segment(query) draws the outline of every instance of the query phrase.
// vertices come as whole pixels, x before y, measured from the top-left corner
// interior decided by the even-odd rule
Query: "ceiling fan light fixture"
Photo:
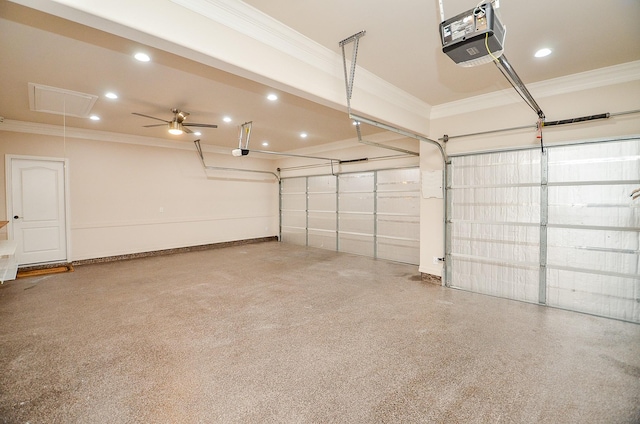
[[[168,132],[171,134],[176,135],[180,135],[184,132],[182,126],[179,122],[175,121],[173,121],[169,123],[169,127]]]

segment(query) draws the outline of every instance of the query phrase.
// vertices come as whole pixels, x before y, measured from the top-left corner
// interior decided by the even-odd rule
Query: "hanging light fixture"
[[[181,123],[176,120],[169,122],[169,127],[168,131],[170,134],[177,135],[181,135],[184,131],[184,130]]]

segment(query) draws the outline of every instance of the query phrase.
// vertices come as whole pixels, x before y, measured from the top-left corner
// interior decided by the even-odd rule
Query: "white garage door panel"
[[[457,256],[452,259],[451,266],[453,270],[452,278],[455,282],[455,287],[480,293],[528,302],[537,302],[539,293],[539,266],[520,266],[508,263],[492,262],[488,260],[461,257]]]
[[[548,270],[547,282],[548,286],[547,292],[549,305],[571,310],[636,322],[640,322],[640,301],[638,303],[640,282],[638,278],[596,274],[588,271],[583,272],[553,268]]]
[[[289,210],[287,214],[283,214],[282,221],[282,226],[287,227],[306,228],[306,223],[307,217],[305,212],[303,211]]]
[[[475,292],[530,302],[539,302],[540,250],[540,151],[514,151],[452,158],[449,178],[450,182],[448,214],[450,222],[450,254],[448,266],[450,285]]]
[[[389,215],[378,215],[377,226],[379,237],[400,238],[412,241],[418,241],[418,237],[420,226],[419,217],[415,216]]]
[[[453,185],[457,187],[476,187],[480,185],[490,186],[511,185],[517,182],[524,183],[540,183],[540,150],[522,150],[524,151],[505,152],[483,155],[464,156],[453,158],[456,163],[450,177]]]
[[[286,210],[293,210],[304,211],[306,210],[307,198],[306,193],[291,193],[286,195],[282,197],[282,202],[281,207]]]
[[[336,235],[335,231],[330,231],[324,230],[314,229],[308,228],[307,242],[308,246],[313,247],[322,248],[331,250],[335,250],[336,244]]]
[[[460,223],[454,227],[454,231],[452,239],[452,248],[459,256],[491,259],[492,258],[499,258],[504,261],[516,264],[522,263],[539,264],[539,228],[535,226],[509,225],[470,223]]]
[[[341,210],[339,218],[340,233],[354,233],[368,235],[372,237],[374,232],[374,217],[373,212],[367,214],[343,212]]]
[[[408,168],[343,174],[337,176],[318,176],[283,179],[281,187],[281,234],[282,241],[415,264],[419,264],[419,247],[420,173],[418,168]]]
[[[531,187],[526,186],[522,187],[499,187],[477,188],[463,188],[453,191],[452,198],[457,207],[452,212],[452,219],[461,221],[494,222],[506,223],[511,222],[538,223],[540,218],[540,191],[539,186]]]
[[[281,212],[281,220],[280,224],[281,240],[288,243],[300,245],[306,245],[307,241],[307,200],[306,177],[281,180],[280,206]]]
[[[377,236],[377,257],[383,259],[412,264],[419,264],[419,241],[413,240],[407,240]]]
[[[640,275],[638,268],[638,236],[632,232],[603,230],[593,230],[557,228],[550,228],[548,232],[548,267],[571,267],[582,270],[588,270],[598,272],[608,272],[614,274]]]
[[[284,228],[283,226],[281,233],[281,238],[282,242],[288,243],[305,246],[307,243],[307,233],[306,228]]]
[[[623,180],[630,181],[638,180],[640,173],[639,140],[634,140],[617,142],[595,143],[587,145],[567,146],[552,149],[552,155],[549,159],[549,180],[559,182],[572,182],[619,181]]]
[[[549,222],[553,224],[616,227],[640,227],[640,215],[638,211],[640,206],[634,208],[630,201],[629,194],[637,187],[632,184],[610,184],[604,185],[593,184],[585,185],[549,186]]]
[[[419,192],[409,192],[389,193],[391,192],[378,193],[377,204],[377,212],[380,214],[398,214],[415,216],[419,216]]]
[[[339,251],[350,253],[367,256],[374,256],[374,241],[373,235],[352,234],[341,232],[339,235]]]
[[[539,150],[494,153],[451,158],[448,179],[448,255],[447,270],[448,284],[454,287],[619,319],[640,322],[640,200],[631,200],[630,193],[640,186],[640,140],[625,140],[567,146],[546,147],[544,156]]]
[[[615,318],[640,322],[640,268],[639,264],[640,224],[640,202],[631,200],[630,193],[640,185],[640,140],[552,148],[549,155],[549,206],[547,300],[549,305]]]
[[[373,191],[366,193],[347,193],[341,192],[339,195],[339,202],[340,212],[360,212],[373,214],[375,197]]]

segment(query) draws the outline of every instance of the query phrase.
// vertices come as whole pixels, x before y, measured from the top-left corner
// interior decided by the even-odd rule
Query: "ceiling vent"
[[[29,99],[30,108],[32,111],[49,113],[61,115],[79,117],[84,118],[88,117],[90,112],[98,97],[94,95],[83,93],[32,83],[28,83]]]

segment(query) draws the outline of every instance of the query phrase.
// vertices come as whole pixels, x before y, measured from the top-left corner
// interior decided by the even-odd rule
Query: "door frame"
[[[66,158],[37,156],[5,154],[5,184],[6,206],[6,219],[10,222],[7,226],[7,236],[10,241],[14,239],[13,217],[12,219],[13,202],[12,193],[13,193],[12,168],[11,164],[13,159],[38,161],[47,162],[60,162],[63,164],[64,192],[65,228],[66,248],[65,257],[66,262],[71,262],[70,212],[70,201],[69,178],[69,160]]]

